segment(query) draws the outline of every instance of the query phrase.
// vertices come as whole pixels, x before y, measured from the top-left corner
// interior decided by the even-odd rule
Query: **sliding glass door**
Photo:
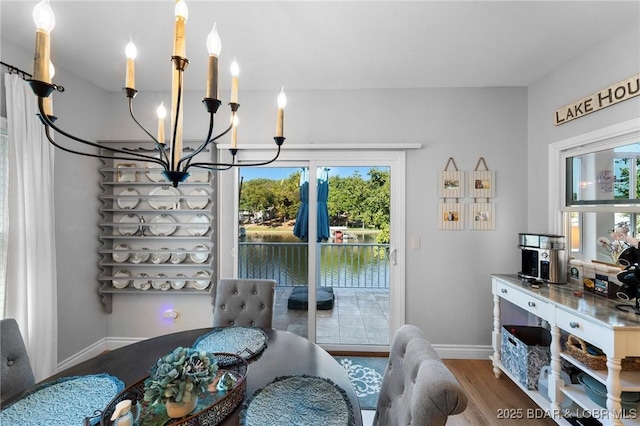
[[[239,278],[269,278],[277,281],[274,328],[286,330],[308,338],[328,349],[380,351],[388,350],[390,338],[402,322],[404,288],[398,284],[398,254],[395,248],[396,224],[403,213],[393,190],[404,187],[393,180],[400,174],[398,162],[392,158],[372,161],[350,160],[283,161],[271,166],[240,168],[237,177],[237,206],[235,268]]]

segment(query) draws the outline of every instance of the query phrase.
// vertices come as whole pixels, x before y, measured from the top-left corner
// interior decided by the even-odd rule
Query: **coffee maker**
[[[567,282],[565,240],[564,236],[548,234],[539,234],[519,233],[519,247],[521,250],[521,269],[518,275],[523,278],[536,280],[552,284],[564,284]]]

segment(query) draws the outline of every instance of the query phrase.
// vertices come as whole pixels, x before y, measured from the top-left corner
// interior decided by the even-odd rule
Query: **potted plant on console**
[[[144,400],[153,404],[164,403],[168,416],[172,418],[179,418],[190,414],[196,407],[199,394],[205,392],[214,379],[218,369],[216,358],[213,354],[189,348],[179,347],[172,352],[161,357],[152,368],[149,375],[144,384]]]

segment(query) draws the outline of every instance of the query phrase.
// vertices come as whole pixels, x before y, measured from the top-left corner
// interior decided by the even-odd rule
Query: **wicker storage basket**
[[[588,367],[593,370],[606,370],[607,366],[606,363],[607,359],[606,355],[592,355],[587,349],[587,343],[578,337],[570,333],[567,340],[565,351],[571,356]],[[623,371],[640,371],[640,357],[628,357],[623,359],[621,363]]]

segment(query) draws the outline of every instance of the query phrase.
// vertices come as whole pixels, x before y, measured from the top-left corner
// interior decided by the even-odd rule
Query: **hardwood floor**
[[[557,425],[552,419],[545,417],[543,411],[507,377],[503,375],[498,379],[494,376],[491,360],[444,359],[444,362],[456,377],[467,393],[469,400],[467,408],[463,413],[448,418],[447,426],[478,425],[505,425],[510,424],[525,425]],[[501,419],[500,414],[504,412],[517,414],[518,419],[511,418]]]

